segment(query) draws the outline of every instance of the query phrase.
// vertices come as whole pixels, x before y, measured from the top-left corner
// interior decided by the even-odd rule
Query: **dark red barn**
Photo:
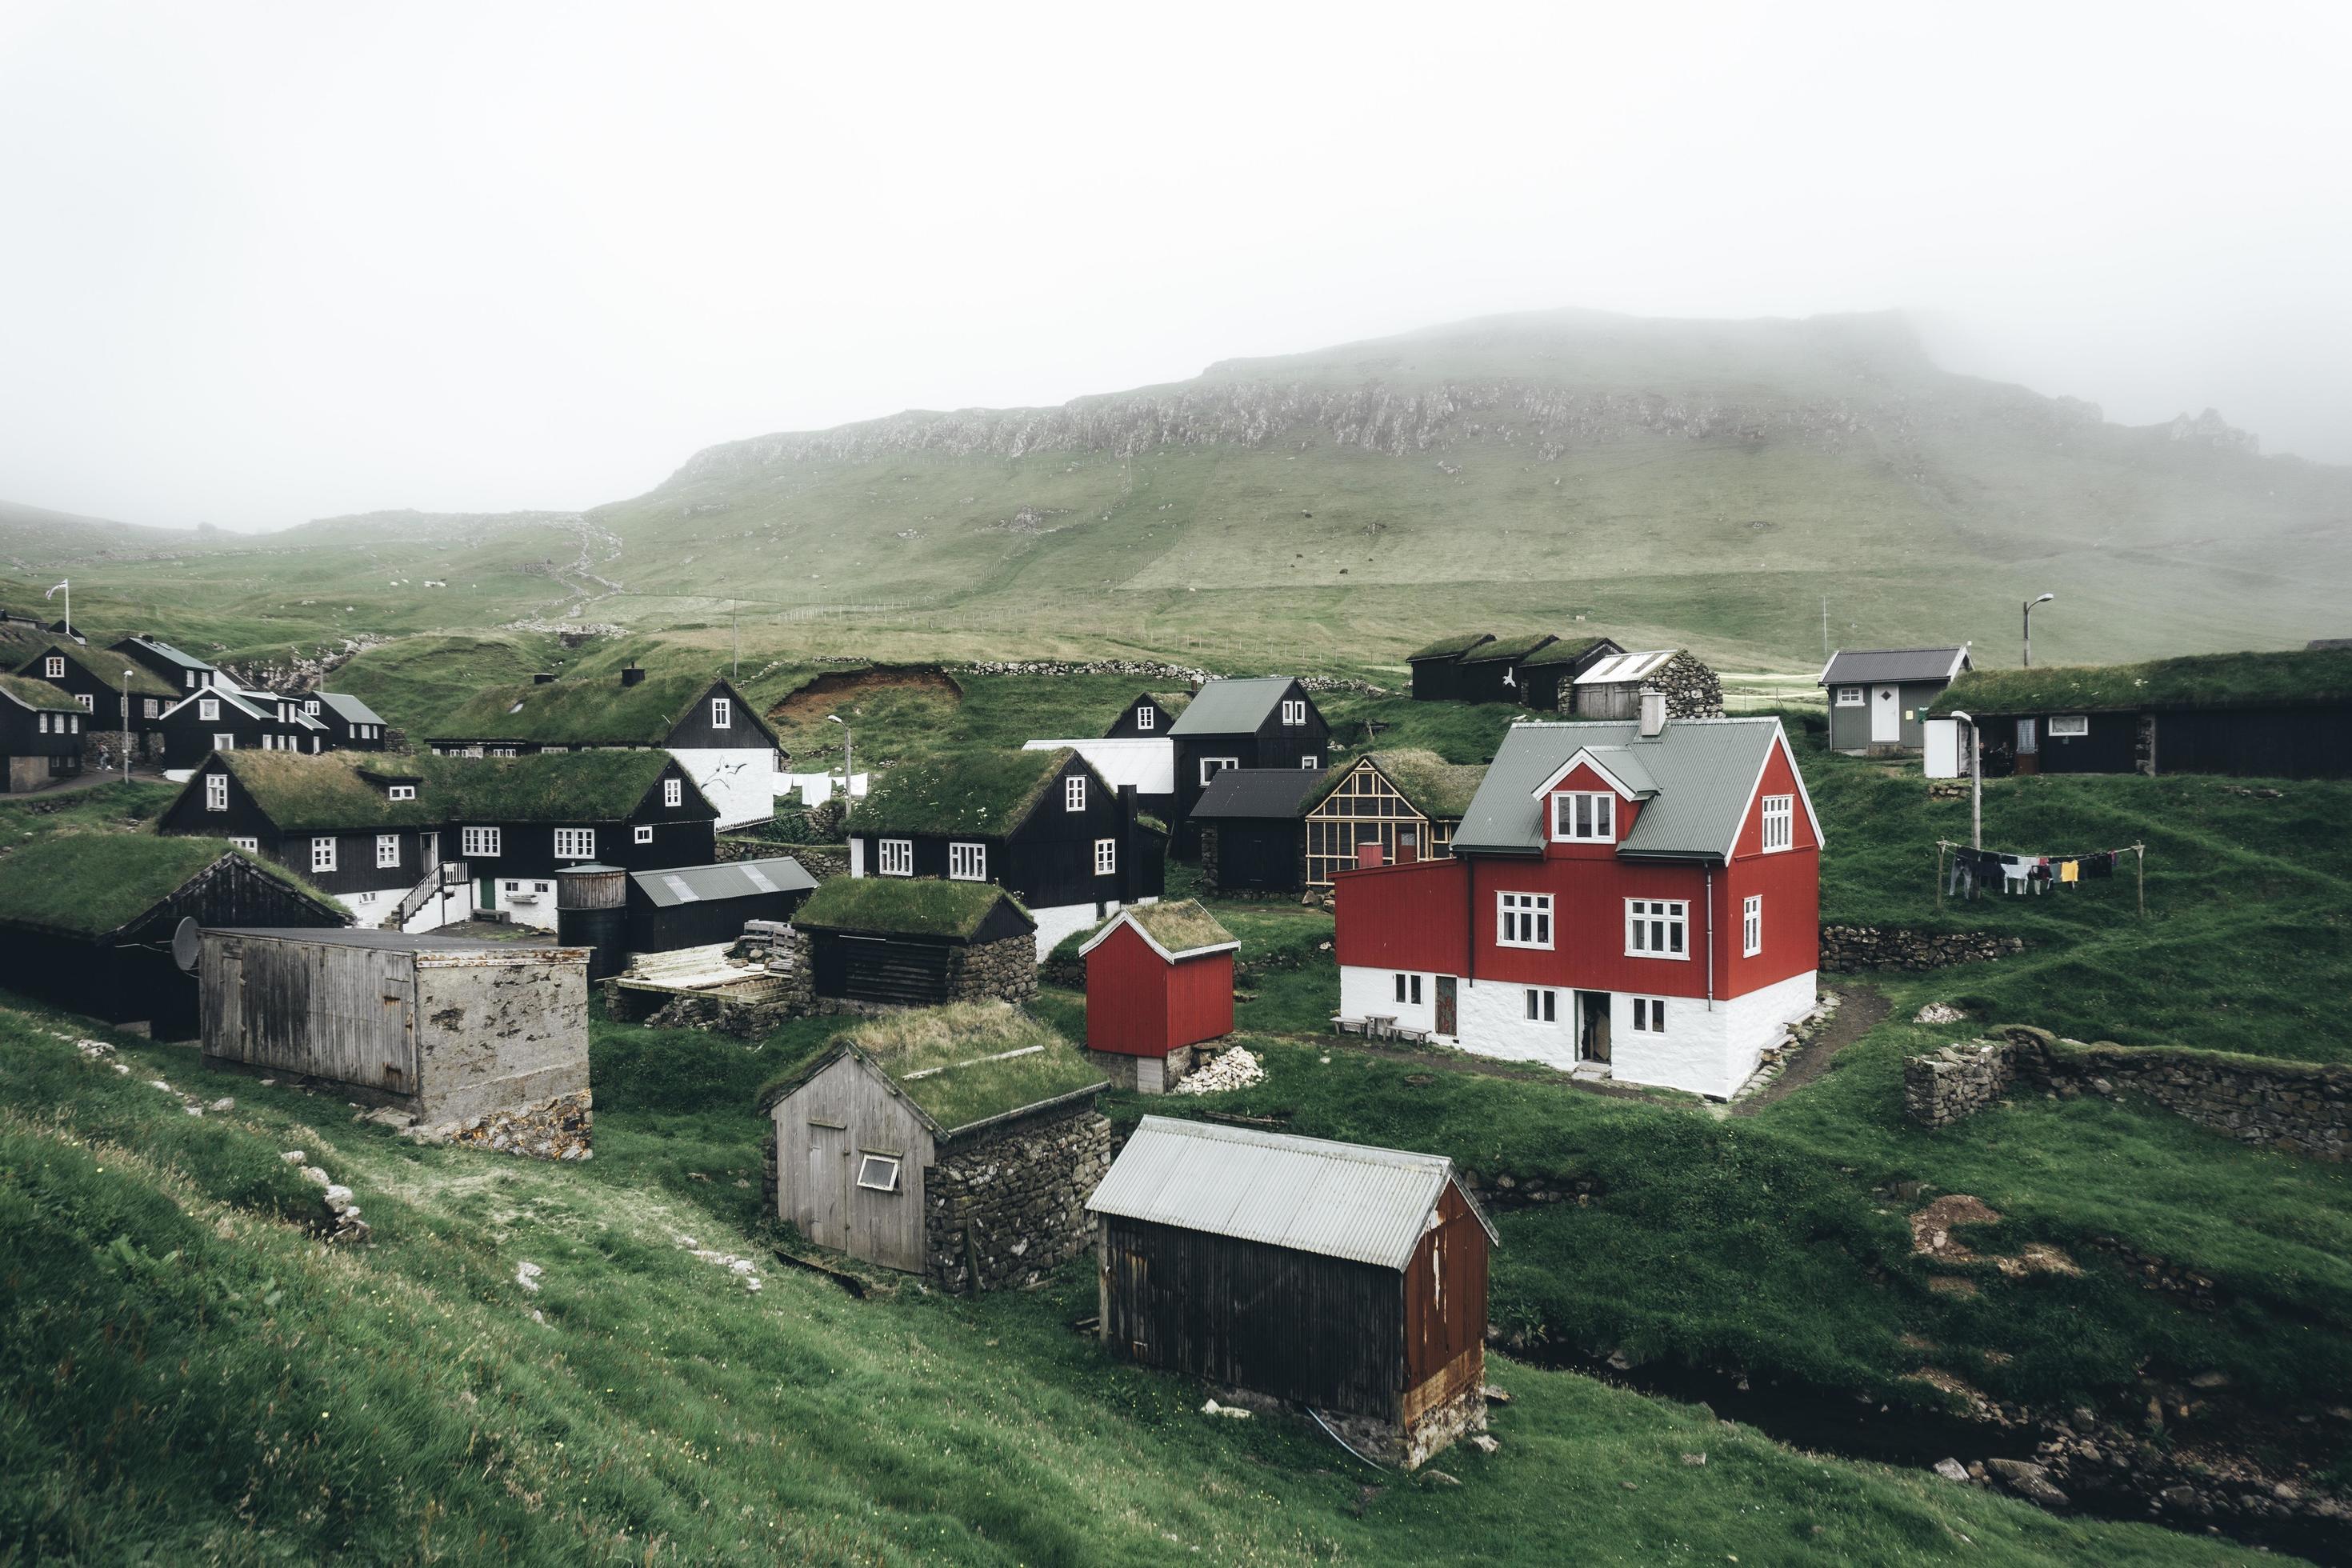
[[[1093,935],[1079,950],[1087,963],[1087,1046],[1099,1067],[1123,1087],[1159,1093],[1191,1069],[1194,1046],[1229,1034],[1233,1028],[1234,955],[1239,945],[1235,938],[1196,901],[1188,900],[1133,907],[1123,910]]]

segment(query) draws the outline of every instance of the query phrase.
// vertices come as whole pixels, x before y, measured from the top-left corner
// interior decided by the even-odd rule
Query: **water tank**
[[[623,868],[593,862],[562,868],[554,873],[557,889],[557,934],[561,944],[590,949],[588,978],[593,981],[620,973],[626,965],[626,896],[628,873]]]

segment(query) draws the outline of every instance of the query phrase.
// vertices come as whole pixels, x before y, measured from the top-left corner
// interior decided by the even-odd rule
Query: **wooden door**
[[[1605,993],[1580,992],[1576,994],[1579,1016],[1579,1060],[1607,1066],[1612,1061],[1611,1026],[1611,995]]]
[[[808,1127],[803,1209],[805,1233],[812,1243],[838,1250],[847,1250],[848,1232],[845,1189],[849,1177],[846,1130],[813,1123]]]
[[[1898,742],[1901,737],[1900,689],[1893,685],[1881,685],[1871,689],[1870,727],[1870,742],[1891,744]]]
[[[486,911],[497,909],[497,878],[484,875],[477,879],[476,909]]]
[[[1433,1033],[1451,1037],[1458,1033],[1457,1003],[1457,981],[1455,976],[1441,974],[1435,977]]]

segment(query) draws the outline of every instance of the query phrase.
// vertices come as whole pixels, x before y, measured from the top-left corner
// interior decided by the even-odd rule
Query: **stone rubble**
[[[757,1270],[759,1266],[753,1259],[702,1247],[696,1238],[681,1235],[674,1238],[677,1246],[699,1260],[725,1269],[733,1276],[740,1279],[749,1292],[756,1293],[763,1289],[763,1281]]]
[[[593,1159],[593,1103],[591,1091],[584,1089],[538,1105],[509,1109],[427,1128],[395,1110],[385,1117],[387,1108],[362,1115],[404,1130],[407,1136],[419,1143],[459,1145],[549,1161],[583,1161]]]
[[[520,1263],[515,1278],[516,1283],[527,1291],[536,1293],[541,1289],[540,1282],[545,1270],[535,1263],[527,1260]]]
[[[298,1168],[300,1178],[321,1189],[321,1200],[335,1218],[327,1238],[328,1243],[354,1243],[366,1240],[371,1233],[349,1187],[334,1183],[324,1169],[307,1163],[307,1153],[301,1150],[289,1150],[281,1152],[280,1160]]]
[[[1948,1003],[1933,1002],[1922,1006],[1914,1016],[1914,1022],[1925,1025],[1941,1025],[1963,1022],[1967,1016],[1960,1008]]]
[[[1245,1088],[1265,1080],[1267,1075],[1258,1058],[1244,1047],[1235,1047],[1223,1052],[1204,1067],[1198,1067],[1177,1083],[1170,1092],[1183,1096],[1222,1092]]]
[[[1826,923],[1820,930],[1819,968],[1826,973],[1853,973],[1867,969],[1893,969],[1923,972],[1967,963],[1992,960],[2023,952],[2023,940],[1984,932],[1928,932],[1905,928]]]

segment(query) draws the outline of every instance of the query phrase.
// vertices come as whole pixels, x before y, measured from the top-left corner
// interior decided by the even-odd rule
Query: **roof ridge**
[[[1448,1155],[1347,1142],[1261,1129],[1223,1126],[1187,1118],[1149,1114],[1142,1121],[1182,1135],[1280,1149],[1307,1146],[1364,1164],[1389,1165],[1401,1162],[1423,1163],[1451,1174],[1454,1163]]]

